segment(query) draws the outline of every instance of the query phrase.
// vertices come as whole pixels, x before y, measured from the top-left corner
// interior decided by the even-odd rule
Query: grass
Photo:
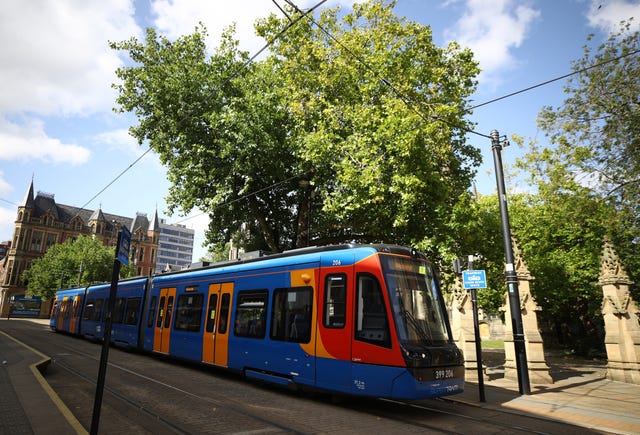
[[[481,343],[482,348],[487,349],[504,349],[504,341],[502,340],[483,340]]]

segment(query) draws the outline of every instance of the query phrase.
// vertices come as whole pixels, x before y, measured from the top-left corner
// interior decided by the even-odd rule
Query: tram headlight
[[[404,354],[404,358],[408,365],[412,367],[421,367],[430,366],[432,363],[432,356],[429,350],[424,349],[420,349],[401,347]]]

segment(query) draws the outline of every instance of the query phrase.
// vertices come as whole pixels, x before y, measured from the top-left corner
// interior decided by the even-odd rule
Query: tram
[[[342,394],[408,400],[438,397],[462,392],[464,387],[464,362],[461,352],[454,344],[436,270],[424,255],[413,249],[394,245],[335,245],[301,249],[248,260],[225,262],[206,267],[119,281],[112,321],[111,344],[154,354],[160,354],[239,372],[248,378],[299,389],[310,389]],[[51,330],[70,333],[93,340],[102,340],[105,326],[104,312],[108,304],[110,284],[100,284],[82,288],[62,290],[57,293],[50,322]]]

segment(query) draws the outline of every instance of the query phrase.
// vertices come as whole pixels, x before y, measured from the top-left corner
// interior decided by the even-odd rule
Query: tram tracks
[[[247,433],[251,432],[316,434],[323,433],[447,433],[525,433],[529,434],[556,433],[584,433],[584,429],[558,423],[549,430],[549,420],[512,414],[442,399],[407,403],[384,400],[345,398],[335,405],[328,395],[299,394],[240,380],[237,376],[216,370],[184,365],[167,359],[111,348],[100,433]],[[89,428],[100,352],[98,345],[60,334],[42,333],[34,330],[21,333],[17,338],[53,357],[46,378],[83,425]]]
[[[245,403],[227,396],[217,398],[193,389],[188,390],[164,379],[148,375],[114,362],[109,362],[108,375],[110,380],[105,386],[105,397],[118,400],[136,412],[141,413],[166,427],[168,433],[203,433],[211,431],[217,433],[233,433],[233,425],[248,427],[256,426],[253,430],[262,433],[307,433],[295,424],[286,424],[286,412],[277,413],[277,408],[259,406]],[[52,361],[53,365],[78,378],[91,388],[95,388],[96,377],[86,369],[78,369],[77,364],[65,363],[65,357],[75,357],[80,356],[97,364],[99,357],[66,346],[65,353],[58,353]],[[222,413],[225,420],[234,422],[221,431],[199,425],[208,418],[216,419]],[[167,412],[168,404],[180,403],[183,411]],[[150,391],[163,400],[149,400]],[[273,418],[274,414],[280,414],[278,418]],[[187,418],[183,419],[188,413],[192,414]],[[157,433],[157,427],[152,433]]]

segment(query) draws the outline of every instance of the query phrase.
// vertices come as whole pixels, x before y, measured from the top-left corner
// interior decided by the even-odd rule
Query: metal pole
[[[79,268],[78,283],[78,287],[80,287],[82,275],[83,273],[83,262],[81,259],[81,263]]]
[[[110,290],[107,308],[105,315],[105,327],[103,339],[103,343],[98,375],[90,433],[94,435],[98,434],[100,414],[108,359],[114,307],[115,307],[115,302],[120,269],[120,263],[118,256],[123,231],[119,231],[115,253]]]
[[[491,133],[492,146],[500,209],[504,246],[506,266],[506,282],[508,293],[515,352],[519,390],[520,394],[530,394],[530,383],[529,379],[524,336],[517,276],[514,266],[514,261],[510,226],[501,155],[502,146],[500,142],[498,131],[494,130]]]
[[[485,398],[484,383],[482,365],[482,358],[481,341],[479,329],[479,323],[477,299],[477,292],[475,288],[470,288],[471,295],[473,314],[475,341],[475,345],[477,365],[478,386],[479,392],[479,400],[482,402],[486,402]],[[468,270],[474,270],[474,255],[468,255]]]

